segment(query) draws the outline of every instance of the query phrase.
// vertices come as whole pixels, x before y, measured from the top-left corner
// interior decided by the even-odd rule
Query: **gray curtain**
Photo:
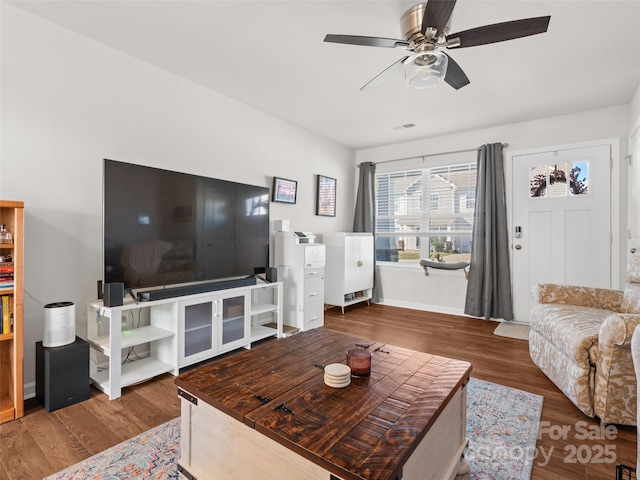
[[[508,321],[513,320],[513,310],[510,275],[507,219],[503,151],[502,143],[481,146],[478,151],[476,197],[469,275],[464,313],[469,315],[486,318],[500,318]]]
[[[375,243],[375,163],[371,162],[364,162],[359,165],[359,181],[356,199],[353,232],[369,232],[373,234]],[[379,303],[379,296],[376,285],[375,251],[374,253],[374,284],[371,301],[374,303]]]

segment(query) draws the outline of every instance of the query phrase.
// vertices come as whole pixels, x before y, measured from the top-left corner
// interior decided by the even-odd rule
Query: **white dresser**
[[[284,325],[290,326],[302,331],[318,327],[324,325],[324,287],[325,245],[314,243],[312,238],[306,237],[300,237],[294,232],[275,232],[275,265],[277,269],[278,280],[284,282],[283,309],[283,317]]]
[[[323,234],[323,242],[326,247],[325,286],[325,303],[341,307],[343,314],[346,306],[371,299],[374,279],[374,243],[373,234],[367,233],[329,232]]]

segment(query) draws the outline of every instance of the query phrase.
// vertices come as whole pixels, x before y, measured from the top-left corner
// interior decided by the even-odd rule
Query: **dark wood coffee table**
[[[180,471],[184,478],[213,479],[361,480],[366,479],[452,479],[456,474],[466,440],[466,389],[471,369],[469,363],[357,338],[320,327],[286,338],[269,341],[252,349],[228,356],[180,375],[176,380],[182,400]],[[372,353],[372,368],[370,377],[354,378],[349,386],[339,389],[326,387],[322,369],[317,366],[345,362],[346,351],[365,345]]]

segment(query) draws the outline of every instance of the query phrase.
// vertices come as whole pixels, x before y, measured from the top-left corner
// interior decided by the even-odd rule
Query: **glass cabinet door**
[[[244,291],[243,293],[221,298],[219,305],[220,324],[220,348],[225,350],[245,345],[248,340],[248,296]]]
[[[214,349],[214,305],[212,301],[203,301],[201,300],[197,303],[183,304],[184,328],[182,346],[180,354],[181,359],[188,360],[208,354]]]
[[[241,347],[248,347],[250,342],[249,305],[250,298],[249,291],[243,291],[226,294],[224,293],[180,302],[180,328],[181,329],[179,359],[180,368],[211,357],[218,353],[226,352]]]

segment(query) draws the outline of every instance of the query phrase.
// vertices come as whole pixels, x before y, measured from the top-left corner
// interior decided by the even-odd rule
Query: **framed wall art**
[[[317,175],[316,202],[316,215],[321,216],[326,216],[335,217],[336,213],[336,193],[337,179],[321,175]]]
[[[287,179],[279,177],[273,177],[272,196],[272,201],[280,203],[295,204],[297,196],[297,181],[295,180]]]

